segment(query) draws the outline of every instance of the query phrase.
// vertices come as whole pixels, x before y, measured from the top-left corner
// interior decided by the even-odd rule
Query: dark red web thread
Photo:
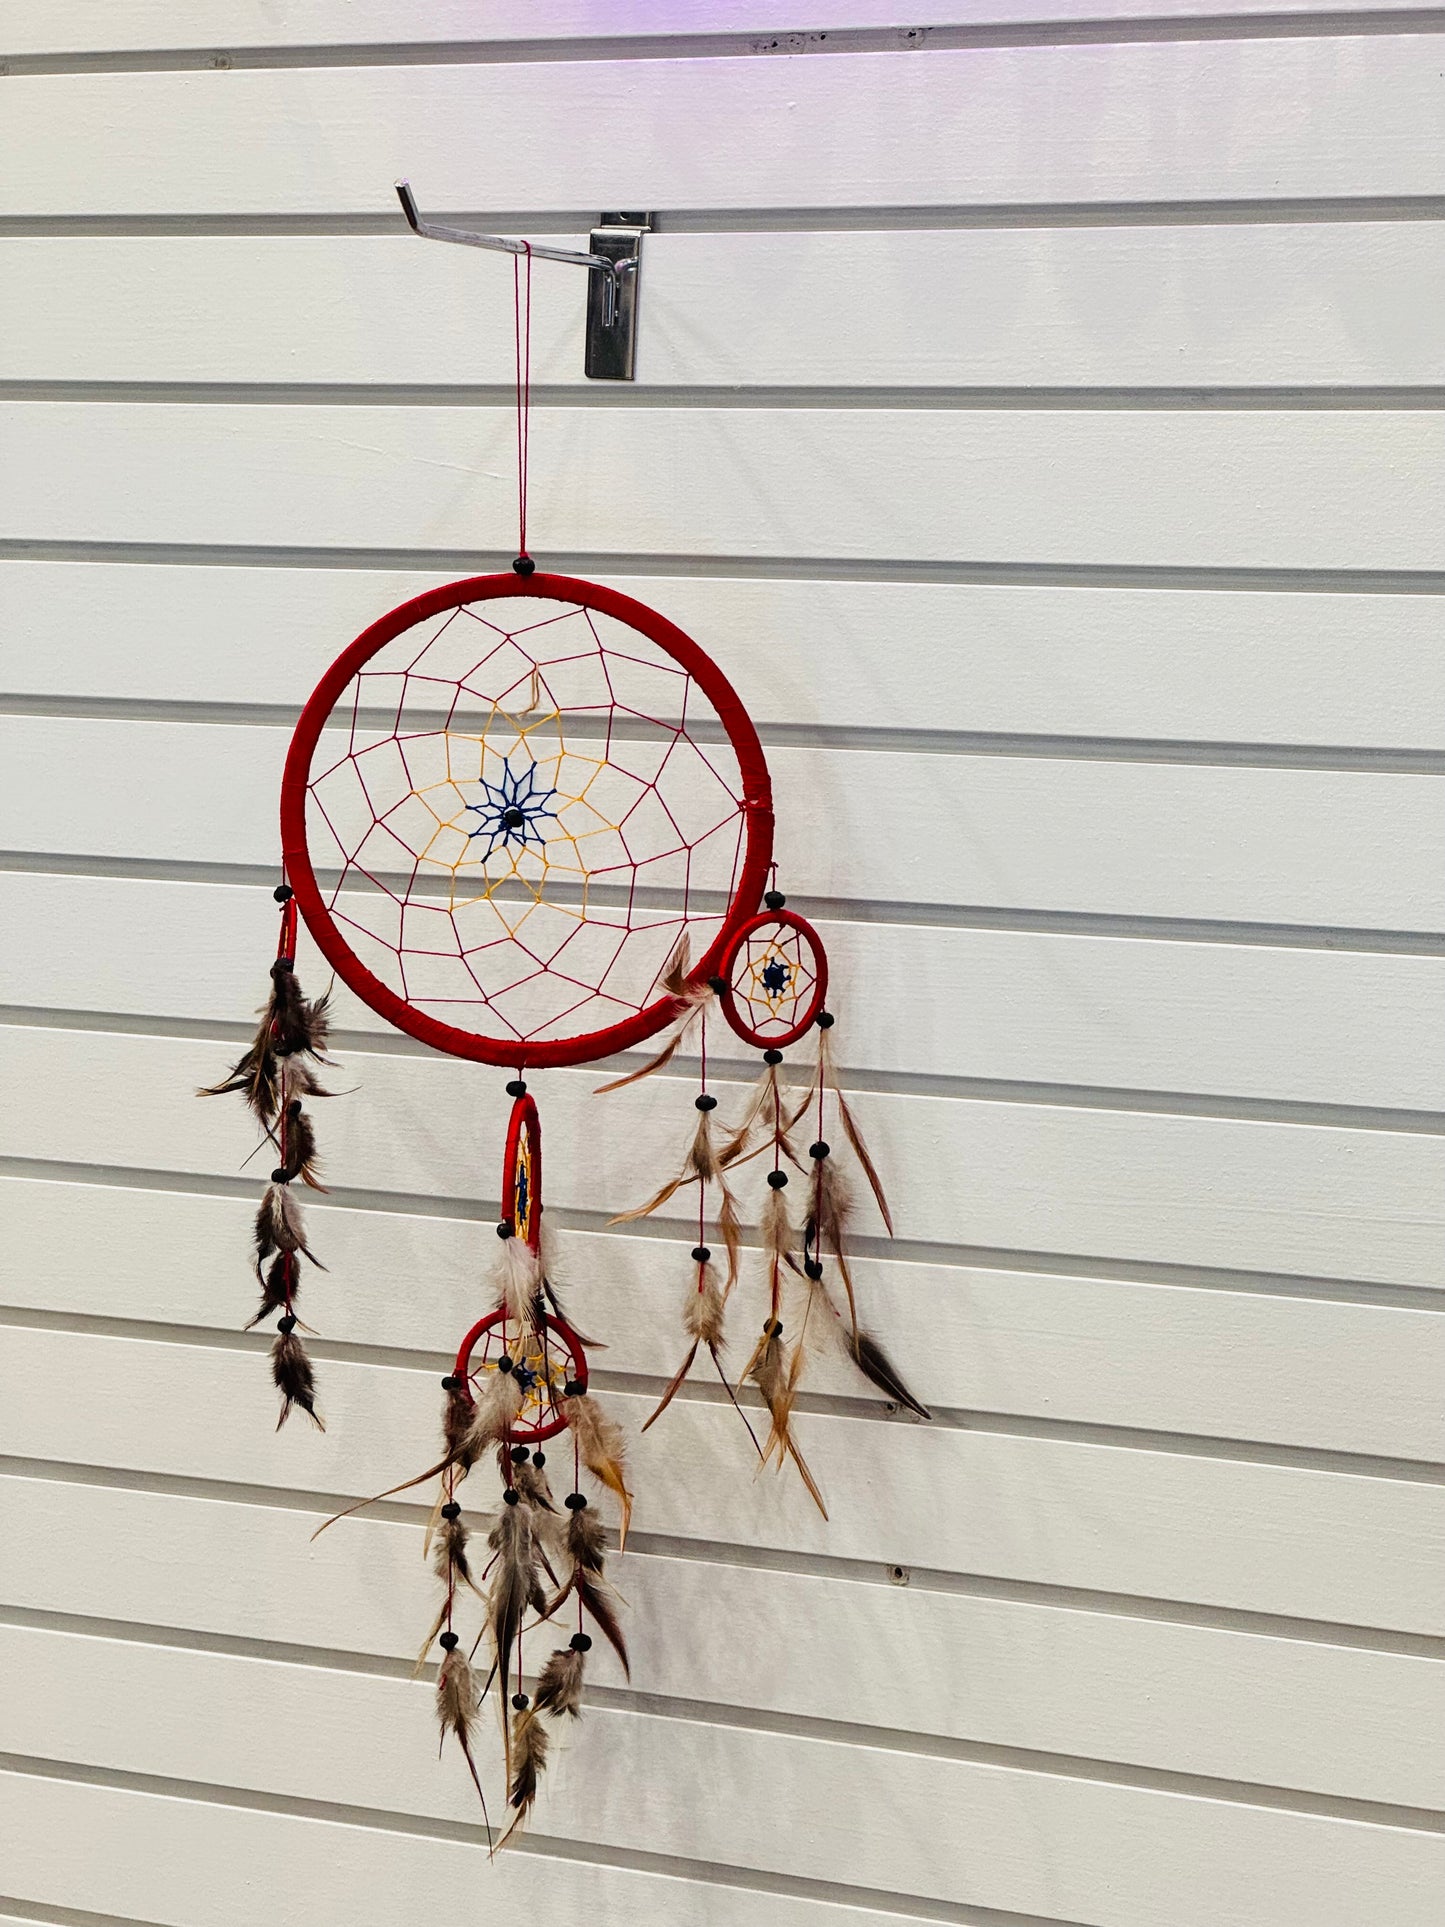
[[[518,557],[527,557],[527,508],[530,414],[530,370],[532,258],[530,243],[521,241],[522,255],[513,257],[514,279],[514,327],[516,384],[518,508],[519,530]],[[520,264],[524,258],[525,277]]]
[[[334,707],[340,741],[309,782],[310,801],[336,848],[317,857],[336,877],[325,904],[351,947],[366,939],[365,957],[401,995],[419,1008],[520,1045],[633,1014],[658,997],[660,974],[681,931],[691,928],[696,961],[737,887],[746,837],[741,777],[729,747],[708,740],[717,723],[688,673],[632,631],[602,630],[585,607],[528,603],[521,609],[462,608],[420,634],[406,632],[355,676]],[[448,876],[408,825],[406,808],[450,732],[461,745],[483,739],[497,753],[514,744],[514,768],[534,757],[548,779],[590,764],[626,795],[610,837],[579,845],[585,870],[554,870],[535,882],[537,903],[554,906],[570,888],[576,915],[544,940],[542,922],[470,908],[483,894],[475,868]],[[532,1023],[518,1010],[528,986],[556,998],[548,1018]],[[478,823],[460,811],[470,780],[433,801],[444,816]],[[515,912],[527,906],[527,895],[498,893],[497,902]]]

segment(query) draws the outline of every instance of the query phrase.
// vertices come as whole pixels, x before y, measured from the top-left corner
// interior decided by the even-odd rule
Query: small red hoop
[[[511,1224],[514,1236],[521,1237],[535,1255],[540,1251],[542,1199],[542,1149],[540,1119],[534,1099],[528,1093],[515,1098],[509,1122],[505,1149],[502,1188],[502,1207],[505,1220]]]
[[[825,949],[814,927],[802,917],[785,909],[768,909],[750,918],[733,934],[724,952],[719,974],[725,986],[718,997],[727,1023],[744,1043],[758,1049],[783,1049],[799,1040],[812,1026],[825,1003],[828,981],[828,965]],[[740,965],[749,957],[757,939],[768,932],[791,931],[789,939],[775,935],[769,942],[767,956],[761,965],[748,965],[749,984],[740,994],[737,979]],[[777,1008],[769,1013],[770,998],[760,972],[773,966],[787,973],[778,987]],[[781,956],[780,947],[785,944],[797,954],[790,959]],[[799,975],[807,980],[801,987],[795,987]],[[760,1011],[765,1013],[754,1022],[748,1019]]]
[[[499,1308],[477,1322],[463,1339],[452,1371],[475,1403],[474,1387],[479,1371],[488,1369],[489,1335],[501,1327],[498,1356],[506,1355],[537,1374],[536,1384],[523,1407],[524,1415],[508,1429],[507,1440],[513,1443],[539,1443],[564,1431],[567,1421],[556,1406],[563,1385],[573,1383],[579,1392],[586,1392],[589,1370],[580,1338],[559,1316],[543,1313],[538,1315],[539,1331],[524,1335],[512,1321],[513,1341],[507,1337],[508,1314]],[[472,1357],[480,1341],[485,1355],[479,1367],[473,1368]],[[524,1416],[534,1403],[538,1409],[537,1417]]]
[[[684,1006],[665,995],[625,1019],[586,1034],[535,1041],[486,1037],[451,1025],[414,1006],[383,982],[355,954],[334,921],[314,873],[307,842],[307,797],[313,754],[334,705],[355,674],[389,642],[430,616],[472,603],[513,597],[568,603],[606,615],[635,630],[678,664],[697,684],[723,726],[738,762],[745,848],[732,896],[715,939],[689,972],[688,982],[700,984],[712,977],[735,930],[759,903],[771,860],[774,823],[770,779],[756,730],[735,690],[703,650],[667,618],[621,592],[567,576],[539,572],[528,576],[496,573],[445,584],[393,609],[367,628],[326,671],[300,716],[288,751],[281,790],[280,819],[283,862],[301,914],[319,949],[344,983],[369,1006],[401,1030],[442,1051],[468,1059],[520,1069],[565,1066],[590,1061],[637,1045],[675,1019]]]

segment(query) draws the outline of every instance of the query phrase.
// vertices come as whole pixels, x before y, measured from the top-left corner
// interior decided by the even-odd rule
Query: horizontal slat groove
[[[730,579],[850,581],[1012,586],[1066,586],[1370,594],[1445,594],[1445,570],[1038,562],[792,556],[556,551],[546,554],[547,566],[560,572],[585,576],[626,574]],[[509,569],[511,550],[389,548],[121,541],[12,536],[0,538],[0,561],[110,562],[212,567],[436,570],[459,575]]]
[[[899,1239],[887,1241],[860,1233],[850,1244],[860,1256],[962,1267],[973,1266],[1070,1276],[1083,1271],[1100,1278],[1408,1309],[1434,1308],[1436,1292],[1422,1288],[1332,1277],[1316,1277],[1047,1252]],[[254,1200],[255,1184],[247,1179],[195,1175],[169,1170],[0,1155],[0,1177]],[[327,1195],[311,1201],[315,1209],[342,1208],[434,1216],[466,1222],[490,1223],[495,1215],[486,1200],[332,1186]],[[609,1229],[602,1214],[553,1206],[554,1220],[561,1227],[603,1234]],[[629,1225],[629,1235],[677,1240],[691,1234],[691,1229],[662,1218]]]
[[[1435,222],[1445,219],[1445,195],[1365,195],[1303,197],[1127,201],[897,205],[829,207],[703,208],[653,211],[653,232],[680,234],[842,231],[926,231],[935,229],[1233,225],[1357,222]],[[399,228],[396,214],[340,211],[329,213],[284,213],[0,215],[0,238],[140,236],[395,235]],[[467,210],[428,208],[428,218],[489,231],[538,235],[586,232],[596,219],[596,210]]]
[[[122,1916],[108,1913],[103,1915],[92,1911],[37,1903],[7,1895],[0,1895],[0,1927],[13,1920],[39,1923],[39,1927],[158,1927],[157,1923],[140,1920],[133,1916]]]
[[[661,1873],[714,1886],[797,1897],[855,1907],[872,1906],[889,1915],[946,1923],[951,1927],[1088,1927],[1087,1923],[935,1901],[897,1893],[641,1851],[576,1843],[532,1831],[515,1835],[507,1851],[543,1858]],[[310,1818],[389,1833],[463,1842],[485,1842],[486,1833],[479,1824],[286,1796],[120,1769],[97,1768],[55,1759],[0,1752],[0,1771],[169,1797],[253,1811]]]
[[[1283,924],[973,906],[945,906],[889,901],[811,897],[797,893],[791,902],[808,917],[874,923],[1124,937],[1149,940],[1297,947],[1428,956],[1445,955],[1445,935],[1435,933]],[[219,884],[238,888],[273,887],[277,872],[269,866],[50,852],[0,850],[0,870],[60,876],[85,876]]]
[[[885,1752],[906,1752],[940,1759],[999,1766],[1146,1790],[1267,1807],[1274,1810],[1433,1833],[1445,1833],[1445,1816],[1435,1810],[1162,1769],[1133,1766],[1098,1758],[1050,1753],[1031,1748],[983,1743],[796,1714],[779,1717],[755,1708],[652,1694],[637,1689],[590,1685],[587,1696],[594,1703],[653,1717],[783,1735],[797,1734]],[[253,1659],[403,1680],[414,1678],[414,1667],[407,1659],[76,1614],[0,1606],[0,1624]]]
[[[842,1074],[846,1088],[898,1095],[1043,1105],[1055,1107],[1286,1123],[1327,1128],[1364,1129],[1430,1136],[1445,1135],[1445,1112],[1358,1105],[1083,1086],[1058,1083],[851,1069],[844,1064]],[[254,1024],[215,1019],[0,1004],[0,1025],[169,1038],[204,1038],[245,1047],[254,1035]],[[335,1049],[429,1059],[436,1055],[429,1047],[398,1031],[332,1032]],[[754,1073],[752,1063],[722,1051],[711,1058],[715,1074],[745,1081]],[[599,1073],[642,1068],[649,1053],[635,1051],[597,1060]],[[680,1055],[655,1075],[694,1083],[698,1075],[696,1059]]]
[[[955,49],[1429,34],[1445,30],[1445,10],[1405,7],[1371,12],[1325,10],[1310,13],[1206,14],[1170,18],[1106,17],[1093,20],[886,27],[848,27],[798,32],[698,32],[500,40],[328,43],[0,54],[0,73],[16,77],[70,74],[383,66],[478,65],[718,59],[872,53],[914,53]]]
[[[530,390],[531,404],[543,408],[796,409],[1078,411],[1302,411],[1438,410],[1445,406],[1445,388],[1435,385],[1230,385],[1199,383],[1183,386],[1042,386],[730,385],[581,386],[536,383]],[[0,381],[0,401],[27,403],[192,404],[239,406],[415,406],[497,408],[515,400],[511,386],[474,384],[164,381],[24,379]]]
[[[1248,1464],[1274,1465],[1430,1485],[1445,1485],[1445,1464],[1340,1449],[1294,1446],[1015,1413],[934,1406],[930,1422],[939,1429],[991,1433],[1129,1450],[1148,1450]],[[118,1337],[263,1355],[269,1350],[270,1334],[150,1319],[7,1306],[0,1302],[0,1327]],[[434,1350],[308,1338],[308,1351],[318,1359],[414,1371],[429,1366],[440,1374],[449,1370],[454,1355]],[[804,1391],[795,1397],[795,1410],[886,1423],[921,1423],[876,1399]],[[656,1399],[668,1381],[644,1373],[611,1371],[605,1365],[592,1367],[590,1380],[599,1390],[637,1393]],[[725,1404],[729,1395],[706,1380],[689,1380],[675,1395],[681,1403]],[[740,1402],[759,1413],[762,1403],[752,1388],[739,1388]]]
[[[839,1555],[682,1538],[632,1529],[628,1538],[628,1556],[654,1556],[779,1571],[868,1585],[904,1584],[916,1589],[1137,1618],[1430,1659],[1445,1659],[1445,1636],[1310,1619],[1299,1616],[915,1566],[905,1569]],[[0,1475],[272,1508],[324,1518],[349,1501],[347,1495],[129,1468],[108,1467],[0,1454]],[[388,1498],[369,1507],[371,1518],[408,1524],[426,1520],[428,1507]]]
[[[1023,756],[1069,760],[1181,763],[1193,765],[1378,771],[1386,773],[1445,774],[1445,750],[1379,746],[1333,746],[1062,735],[804,723],[758,722],[758,738],[768,747],[823,747],[878,753]],[[0,691],[0,714],[115,721],[157,721],[293,729],[298,713],[296,706],[285,704],[190,701],[155,697],[74,696]],[[695,741],[723,742],[722,726],[703,720],[689,726]],[[408,710],[411,727],[430,720],[421,710]],[[355,715],[368,724],[381,716],[362,708]],[[586,718],[571,726],[578,736],[590,734]],[[612,735],[627,735],[626,725],[612,722]]]

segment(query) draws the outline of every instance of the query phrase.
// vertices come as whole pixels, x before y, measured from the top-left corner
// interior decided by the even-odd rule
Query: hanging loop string
[[[517,423],[517,471],[519,536],[516,566],[519,574],[531,574],[532,566],[527,549],[527,512],[530,412],[530,371],[532,255],[529,242],[522,241],[522,255],[513,255],[514,295],[515,384]],[[525,274],[521,264],[525,258]]]

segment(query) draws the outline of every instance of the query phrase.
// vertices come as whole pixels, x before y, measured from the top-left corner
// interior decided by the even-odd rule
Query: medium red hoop
[[[540,1249],[542,1201],[542,1150],[540,1121],[536,1104],[531,1095],[525,1094],[515,1099],[509,1123],[505,1150],[501,1209],[515,1236],[522,1239],[535,1255]]]
[[[617,591],[561,575],[488,575],[444,585],[392,610],[363,632],[326,672],[301,714],[288,752],[281,792],[282,857],[300,912],[323,955],[354,994],[400,1029],[445,1053],[519,1069],[581,1063],[636,1045],[674,1019],[684,1006],[667,994],[638,1007],[596,990],[576,1001],[578,1011],[589,1001],[626,1006],[630,1015],[579,1035],[497,1037],[467,1030],[419,1007],[403,981],[404,995],[381,980],[347,941],[317,880],[308,843],[308,795],[330,772],[313,778],[312,763],[323,730],[348,686],[386,645],[433,616],[479,603],[522,598],[573,605],[571,612],[595,612],[646,639],[696,686],[711,707],[737,763],[739,788],[732,814],[740,820],[726,905],[706,915],[719,926],[702,955],[689,968],[688,981],[700,984],[712,976],[735,933],[759,903],[771,856],[773,823],[770,781],[760,743],[747,711],[719,669],[687,635],[658,613]],[[583,908],[573,919],[588,923],[588,890],[596,875],[584,867],[578,870]],[[430,999],[491,1005],[492,998],[477,979],[477,997]],[[437,735],[446,742],[462,688],[461,683]],[[608,718],[602,767],[613,754],[613,720]],[[681,739],[687,729],[685,691],[682,724],[661,723]],[[690,857],[692,847],[680,831],[681,847],[665,856]],[[684,904],[695,881],[682,861]],[[653,721],[614,699],[614,707],[645,722]],[[681,917],[670,919],[685,931],[691,914],[685,906]],[[354,860],[338,837],[344,871]],[[526,814],[513,801],[505,820]],[[639,894],[634,876],[626,914]],[[647,666],[639,655],[632,666],[640,676]],[[359,694],[350,725],[355,736]]]
[[[750,918],[735,932],[724,952],[719,975],[725,985],[718,998],[727,1021],[741,1041],[757,1049],[783,1049],[799,1040],[811,1027],[824,1006],[828,982],[828,962],[822,942],[812,925],[792,911],[767,909]]]
[[[535,1383],[528,1388],[521,1414],[505,1434],[509,1443],[535,1444],[561,1433],[567,1424],[557,1405],[566,1384],[574,1385],[578,1393],[587,1391],[588,1365],[581,1341],[562,1318],[539,1312],[537,1332],[524,1332],[499,1308],[476,1323],[461,1341],[453,1371],[474,1403],[484,1378],[497,1369],[499,1357],[511,1358],[513,1371],[522,1368],[535,1375]],[[481,1358],[473,1357],[481,1346]]]

